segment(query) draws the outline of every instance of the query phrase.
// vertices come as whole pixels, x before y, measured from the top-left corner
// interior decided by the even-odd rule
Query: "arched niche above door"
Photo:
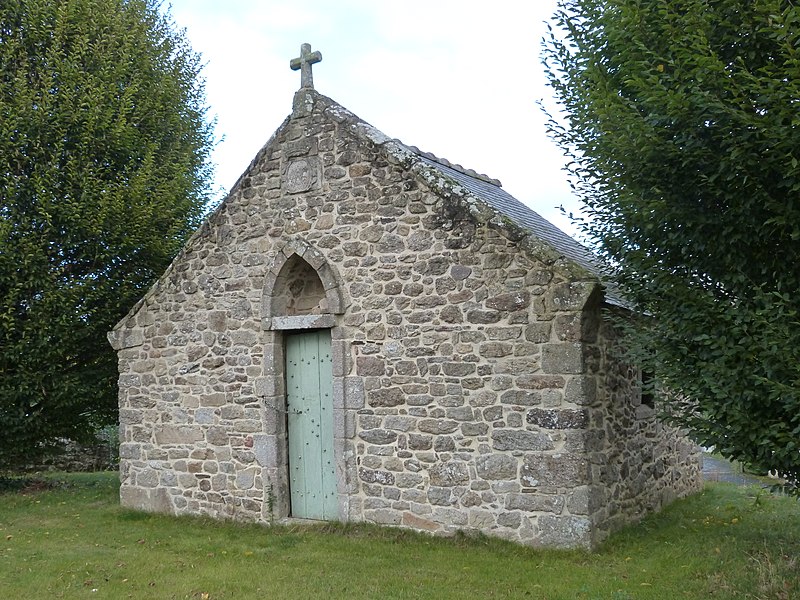
[[[333,327],[335,323],[335,315],[344,313],[345,304],[339,276],[320,252],[301,239],[285,243],[273,260],[266,277],[262,299],[262,325],[265,330],[311,329]]]

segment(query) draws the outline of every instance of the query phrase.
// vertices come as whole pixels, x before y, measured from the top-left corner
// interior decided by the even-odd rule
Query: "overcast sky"
[[[289,69],[289,60],[299,55],[300,43],[307,42],[322,53],[323,61],[313,66],[314,87],[389,136],[500,180],[504,189],[565,230],[572,228],[556,207],[578,209],[562,170],[565,158],[545,134],[545,118],[536,100],[553,103],[540,61],[540,48],[547,21],[555,8],[556,0],[406,0],[402,1],[347,0],[171,0],[173,18],[205,61],[206,90],[211,111],[218,118],[217,135],[223,138],[212,157],[217,164],[217,188],[228,190],[291,110],[292,95],[300,87],[300,73]]]

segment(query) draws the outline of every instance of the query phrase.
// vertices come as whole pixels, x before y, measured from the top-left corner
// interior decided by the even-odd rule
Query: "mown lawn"
[[[487,538],[434,538],[403,531],[359,525],[326,525],[318,527],[265,527],[133,513],[118,507],[115,474],[63,475],[64,485],[48,490],[0,493],[0,598],[20,600],[47,598],[223,599],[344,598],[350,599],[431,598],[644,599],[715,598],[800,599],[800,502],[722,483],[709,486],[704,493],[672,505],[668,510],[616,535],[596,553],[538,551]]]

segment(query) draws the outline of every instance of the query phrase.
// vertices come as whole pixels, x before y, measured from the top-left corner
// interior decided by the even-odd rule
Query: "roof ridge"
[[[484,174],[479,173],[472,169],[468,169],[459,164],[452,163],[445,158],[439,157],[429,152],[425,152],[421,150],[416,146],[404,144],[399,140],[395,140],[402,144],[414,153],[418,155],[457,171],[463,174],[493,185],[498,187],[502,187],[501,181]]]

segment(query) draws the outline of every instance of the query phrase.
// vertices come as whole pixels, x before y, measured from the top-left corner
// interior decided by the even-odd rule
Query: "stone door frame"
[[[364,405],[363,385],[354,385],[349,376],[350,366],[349,344],[343,338],[343,330],[337,323],[348,305],[338,272],[319,251],[303,240],[292,240],[276,248],[277,252],[268,269],[262,296],[262,323],[264,350],[263,375],[256,381],[256,393],[263,401],[264,438],[261,455],[264,469],[264,504],[261,515],[268,521],[285,519],[290,516],[287,414],[285,366],[285,339],[288,334],[316,329],[330,329],[333,384],[333,427],[338,503],[338,521],[352,520],[350,500],[357,488],[357,469],[355,461],[355,411]],[[277,305],[274,294],[283,268],[293,255],[302,258],[315,271],[323,285],[328,305],[328,313],[294,316],[274,314],[273,308]]]

